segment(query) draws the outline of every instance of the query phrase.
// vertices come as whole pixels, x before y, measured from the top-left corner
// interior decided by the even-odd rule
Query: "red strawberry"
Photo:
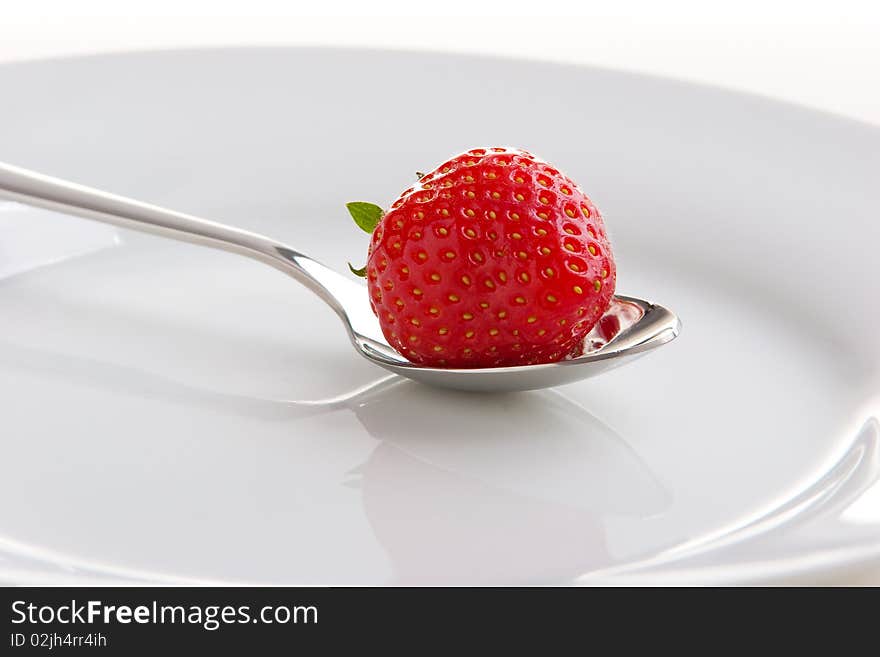
[[[412,362],[431,366],[461,368],[507,366],[553,362],[577,353],[585,336],[609,306],[615,289],[616,269],[600,212],[573,182],[549,164],[518,148],[479,148],[454,157],[420,179],[417,185],[403,192],[386,213],[371,204],[353,203],[348,206],[357,224],[372,233],[367,265],[359,274],[366,273],[372,307],[390,344]]]

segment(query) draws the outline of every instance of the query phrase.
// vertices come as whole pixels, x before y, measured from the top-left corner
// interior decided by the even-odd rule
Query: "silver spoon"
[[[664,307],[634,297],[616,296],[609,310],[585,341],[583,355],[557,363],[525,366],[477,369],[443,369],[413,365],[388,345],[370,308],[365,287],[291,248],[263,236],[0,163],[0,198],[67,213],[110,224],[235,253],[261,261],[289,275],[313,291],[339,315],[357,352],[372,362],[396,374],[434,386],[473,391],[509,391],[545,388],[569,383],[605,372],[674,339],[680,331],[680,322],[676,315]]]

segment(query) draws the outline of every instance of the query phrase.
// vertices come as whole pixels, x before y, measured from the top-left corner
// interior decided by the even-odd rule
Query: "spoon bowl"
[[[477,369],[449,369],[425,367],[409,362],[388,344],[370,307],[365,286],[333,270],[292,248],[260,235],[0,163],[0,198],[70,214],[118,226],[243,255],[265,263],[289,275],[313,291],[335,311],[342,321],[357,352],[375,364],[393,373],[433,386],[479,392],[530,390],[558,386],[594,376],[625,363],[675,338],[680,330],[680,321],[674,313],[664,307],[635,297],[615,296],[610,307],[584,341],[580,355],[557,363]]]
[[[640,299],[618,295],[614,297],[610,308],[585,340],[583,354],[556,363],[475,369],[448,369],[427,367],[410,363],[385,342],[352,333],[352,340],[359,353],[372,362],[394,373],[432,386],[478,392],[499,392],[533,390],[563,385],[594,376],[624,364],[675,338],[680,330],[680,321],[674,313],[662,306]],[[603,335],[602,326],[611,330]]]

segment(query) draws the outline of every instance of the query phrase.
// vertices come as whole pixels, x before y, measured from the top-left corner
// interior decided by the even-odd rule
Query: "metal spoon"
[[[357,352],[372,362],[396,374],[435,386],[473,391],[507,391],[537,389],[566,384],[605,372],[674,339],[680,331],[680,322],[676,315],[664,307],[633,297],[616,296],[609,310],[585,341],[583,356],[551,364],[479,369],[443,369],[413,365],[388,345],[371,310],[364,286],[293,249],[263,236],[0,163],[0,198],[67,213],[110,224],[235,253],[261,261],[289,275],[313,291],[339,315]]]

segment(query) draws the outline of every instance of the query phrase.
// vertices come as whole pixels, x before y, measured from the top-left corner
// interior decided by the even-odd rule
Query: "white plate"
[[[758,98],[651,78],[533,63],[398,53],[316,50],[221,50],[109,56],[0,66],[0,143],[9,162],[270,234],[338,268],[364,257],[366,242],[347,219],[342,203],[359,198],[386,204],[421,170],[466,147],[496,143],[521,145],[554,162],[582,184],[605,212],[618,257],[620,291],[659,301],[679,313],[685,326],[679,340],[630,366],[560,390],[495,396],[454,394],[391,378],[353,353],[333,312],[292,281],[257,262],[135,234],[98,232],[81,220],[10,207],[0,214],[0,234],[11,274],[0,282],[0,500],[1,578],[10,582],[162,581],[256,583],[486,583],[786,581],[880,560],[877,393],[880,388],[880,260],[876,256],[880,132],[874,128]]]

